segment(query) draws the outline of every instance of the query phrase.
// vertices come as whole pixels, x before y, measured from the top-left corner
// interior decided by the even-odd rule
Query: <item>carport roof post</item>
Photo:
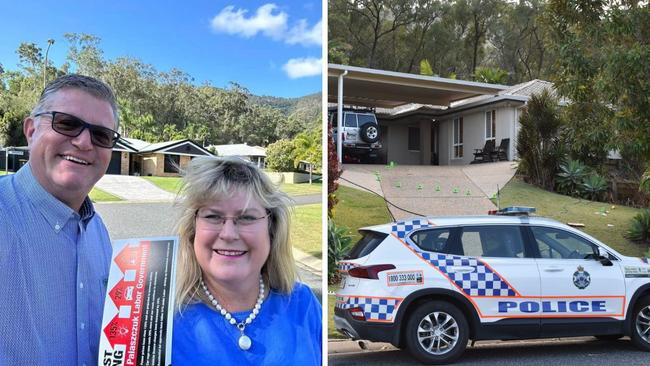
[[[335,64],[328,64],[328,100],[333,103],[337,103],[338,77],[347,71],[343,93],[343,100],[345,104],[386,108],[392,108],[411,103],[416,103],[445,106],[454,101],[485,94],[495,94],[508,88],[509,86],[420,75]]]

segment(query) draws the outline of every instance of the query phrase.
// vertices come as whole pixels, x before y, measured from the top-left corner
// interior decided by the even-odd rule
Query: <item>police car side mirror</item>
[[[597,248],[598,254],[598,259],[603,266],[612,266],[613,264],[609,258],[609,253],[608,255],[607,251],[600,247]]]

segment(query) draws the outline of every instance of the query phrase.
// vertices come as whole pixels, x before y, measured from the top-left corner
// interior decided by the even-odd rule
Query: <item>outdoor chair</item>
[[[493,151],[492,156],[492,160],[503,161],[508,160],[508,156],[509,144],[510,139],[508,138],[503,138],[505,139],[501,139],[499,147],[497,149]]]
[[[495,140],[487,140],[485,146],[481,149],[475,149],[474,155],[474,159],[473,163],[481,162],[485,162],[492,161],[492,157],[495,150]]]

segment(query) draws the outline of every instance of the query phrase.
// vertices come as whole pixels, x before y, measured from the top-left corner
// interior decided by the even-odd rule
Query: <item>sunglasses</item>
[[[37,113],[33,117],[37,117],[45,115],[52,115],[52,129],[58,133],[70,137],[78,137],[85,129],[89,130],[92,144],[99,147],[106,148],[113,148],[119,139],[121,135],[117,132],[108,128],[88,123],[72,115],[60,112],[52,111]]]

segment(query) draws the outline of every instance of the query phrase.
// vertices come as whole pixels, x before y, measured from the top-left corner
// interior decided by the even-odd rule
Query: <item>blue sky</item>
[[[100,48],[104,51],[104,58],[110,60],[123,56],[130,56],[152,65],[159,71],[168,71],[174,67],[184,71],[194,78],[195,85],[208,81],[216,87],[226,87],[230,81],[238,82],[255,94],[285,97],[297,97],[321,91],[321,24],[322,14],[321,1],[274,0],[260,1],[189,0],[185,1],[165,0],[14,0],[0,2],[0,62],[7,70],[16,70],[18,61],[16,50],[21,42],[37,43],[44,56],[48,38],[55,38],[55,44],[51,47],[48,58],[58,67],[66,61],[68,44],[62,34],[70,32],[91,34],[101,38]]]

